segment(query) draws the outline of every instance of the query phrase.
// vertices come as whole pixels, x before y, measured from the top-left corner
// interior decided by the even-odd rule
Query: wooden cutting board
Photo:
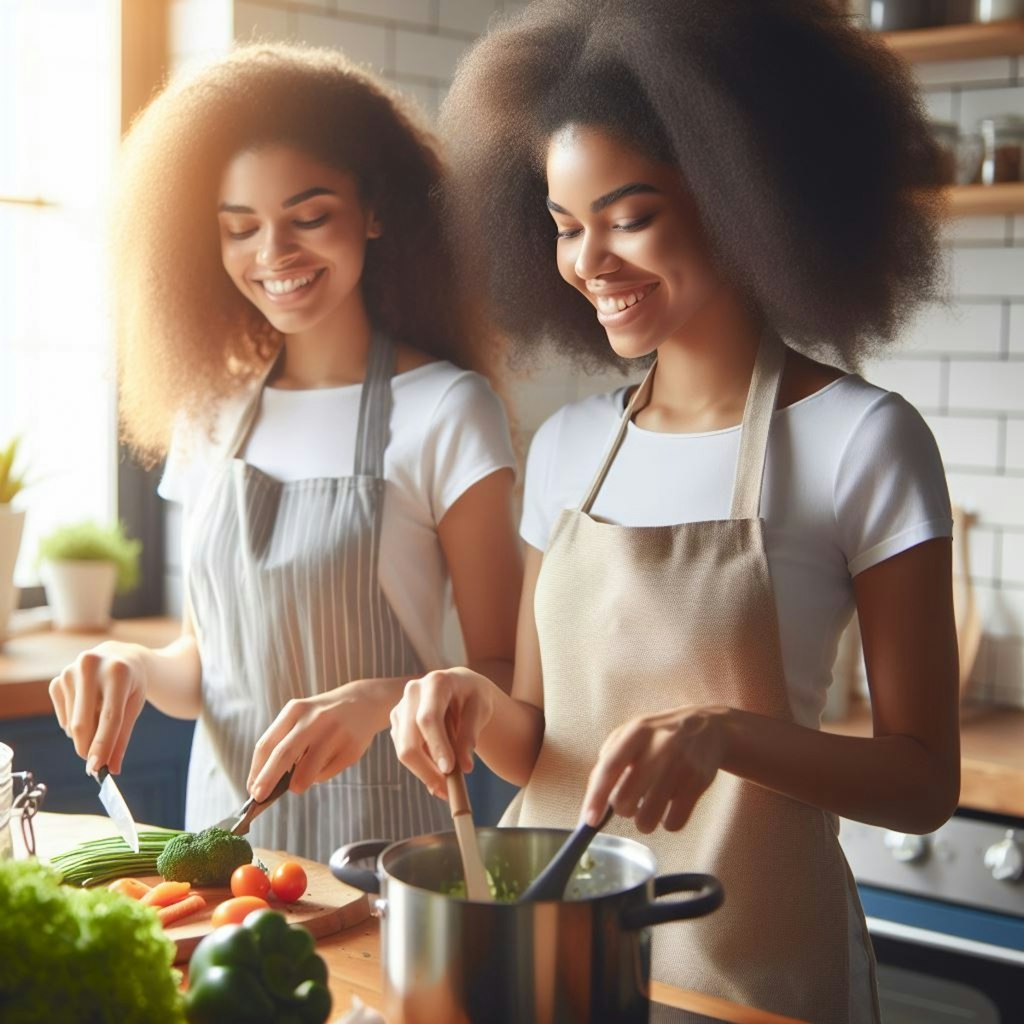
[[[271,908],[283,912],[289,923],[304,925],[316,939],[346,929],[367,919],[371,915],[367,894],[335,879],[326,865],[282,852],[258,849],[254,849],[254,860],[260,860],[272,873],[276,866],[287,860],[301,864],[307,875],[307,890],[301,900],[289,904],[268,898]],[[217,905],[233,897],[229,888],[194,887],[194,891],[200,893],[208,903],[204,910],[166,928],[167,935],[175,941],[177,947],[176,964],[186,961],[203,937],[213,931],[211,917]],[[143,876],[142,880],[151,886],[162,880],[158,876]]]

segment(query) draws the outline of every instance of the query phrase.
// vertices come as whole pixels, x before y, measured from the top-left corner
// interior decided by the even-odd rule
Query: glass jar
[[[973,21],[984,23],[1024,17],[1024,0],[973,0]]]
[[[953,184],[957,179],[958,157],[958,149],[960,142],[960,135],[958,125],[952,122],[932,121],[928,125],[939,150],[937,166],[931,176],[930,184],[941,185]]]
[[[11,859],[13,855],[13,851],[10,827],[13,802],[13,783],[12,774],[13,752],[9,746],[0,743],[0,861]]]
[[[979,123],[979,132],[982,138],[983,152],[981,171],[981,183],[987,185],[1005,182],[1016,182],[1024,179],[1024,118],[1012,115],[982,119]]]

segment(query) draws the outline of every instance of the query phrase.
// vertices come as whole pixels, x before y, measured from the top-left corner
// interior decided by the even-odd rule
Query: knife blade
[[[248,833],[252,820],[287,791],[292,777],[292,769],[289,769],[281,778],[267,797],[262,801],[256,801],[251,795],[237,811],[218,822],[213,826],[238,835],[244,835]]]
[[[99,798],[108,815],[128,845],[135,853],[139,852],[139,841],[135,821],[113,777],[109,772],[108,768],[105,764],[94,776],[99,784]]]

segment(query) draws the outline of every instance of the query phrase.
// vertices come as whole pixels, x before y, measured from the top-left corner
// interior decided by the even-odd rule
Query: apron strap
[[[761,494],[771,420],[776,404],[785,360],[786,348],[774,330],[766,329],[761,338],[745,405],[730,514],[730,519],[751,519],[759,517]]]
[[[643,407],[649,399],[657,364],[657,357],[641,383],[636,389],[621,418],[616,434],[609,447],[586,495],[578,509],[584,513],[589,513],[594,502],[626,434],[628,426],[634,413]]]
[[[230,442],[226,445],[224,450],[225,458],[229,460],[234,459],[242,448],[249,435],[257,417],[260,406],[260,399],[267,380],[273,373],[283,359],[284,349],[283,344],[275,356],[269,363],[261,375],[258,382],[240,415]]]
[[[397,352],[393,341],[385,334],[375,330],[371,339],[366,374],[362,388],[356,442],[354,471],[356,475],[382,478],[384,474],[384,454],[389,440],[390,418],[393,400],[391,381],[395,369]]]
[[[355,455],[355,475],[383,477],[384,453],[388,442],[392,396],[390,384],[396,361],[396,349],[393,342],[385,334],[374,331],[369,349],[367,369],[361,392]],[[270,362],[241,413],[230,442],[224,449],[226,458],[230,460],[238,455],[250,433],[259,411],[261,394],[268,378],[283,359],[283,345],[276,357]]]

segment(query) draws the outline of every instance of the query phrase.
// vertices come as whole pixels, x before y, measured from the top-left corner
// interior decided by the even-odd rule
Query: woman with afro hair
[[[512,694],[467,668],[435,672],[409,683],[391,721],[399,757],[435,791],[474,748],[502,776],[523,788],[503,823],[567,828],[615,809],[608,830],[649,843],[662,871],[709,871],[724,883],[725,905],[707,917],[654,930],[653,977],[814,1023],[878,1021],[873,959],[857,892],[837,842],[838,815],[917,834],[936,829],[956,806],[959,784],[956,645],[951,596],[951,513],[940,456],[923,419],[906,401],[851,372],[868,351],[893,339],[913,312],[936,295],[937,235],[934,195],[925,188],[935,155],[909,75],[899,62],[827,0],[538,0],[483,38],[463,60],[442,114],[454,169],[448,204],[470,280],[487,297],[496,323],[523,348],[545,343],[587,365],[644,361],[644,383],[563,407],[540,428],[530,445],[521,532],[528,546]],[[833,735],[819,729],[839,636],[854,611],[859,615],[875,729],[868,739]],[[452,743],[439,725],[451,710],[459,726]]]
[[[50,684],[57,716],[91,770],[119,771],[135,720],[146,700],[175,717],[198,718],[187,781],[186,828],[204,828],[236,810],[249,794],[263,800],[289,768],[291,792],[252,823],[252,843],[325,861],[340,843],[384,835],[402,837],[451,826],[448,809],[399,764],[385,729],[406,680],[445,663],[440,647],[446,594],[451,586],[469,660],[510,681],[522,563],[511,513],[514,460],[502,405],[484,377],[466,367],[488,365],[445,240],[438,194],[443,172],[436,145],[398,96],[335,51],[251,44],[164,89],[144,111],[127,135],[115,201],[114,289],[122,419],[127,440],[151,460],[171,448],[160,493],[183,504],[186,609],[182,637],[162,650],[108,641],[81,656]]]

